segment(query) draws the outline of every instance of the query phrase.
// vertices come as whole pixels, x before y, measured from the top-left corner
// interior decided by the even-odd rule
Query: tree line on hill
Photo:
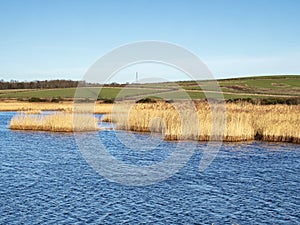
[[[91,87],[91,86],[95,87],[99,86],[118,87],[122,87],[126,85],[124,84],[119,84],[115,82],[113,82],[109,84],[105,84],[103,85],[95,83],[89,83],[85,81],[64,80],[64,79],[61,80],[57,79],[57,80],[27,81],[20,81],[14,80],[8,81],[0,80],[0,90],[11,89],[43,89],[64,88],[74,88],[79,86],[84,87]]]
[[[78,85],[82,86],[86,86],[87,85],[85,81],[62,80],[53,80],[33,81],[18,81],[14,80],[8,81],[0,80],[0,89],[38,89],[57,88],[68,88],[77,87]]]

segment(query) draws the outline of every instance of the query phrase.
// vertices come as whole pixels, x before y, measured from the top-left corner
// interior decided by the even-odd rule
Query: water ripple
[[[216,159],[205,171],[199,172],[198,167],[202,154],[201,150],[206,143],[185,142],[187,148],[196,146],[198,150],[185,167],[172,177],[162,182],[151,186],[141,187],[124,186],[110,182],[96,173],[84,160],[76,146],[73,136],[69,134],[55,134],[44,132],[20,132],[7,130],[7,125],[14,112],[9,113],[0,113],[0,157],[1,161],[0,206],[0,224],[151,224],[273,224],[300,224],[300,183],[299,179],[300,169],[300,153],[298,145],[286,144],[262,143],[258,142],[248,143],[224,144]],[[148,165],[159,162],[169,155],[174,149],[175,144],[171,142],[162,142],[156,150],[145,152],[131,151],[115,141],[113,131],[99,132],[100,137],[104,138],[111,153],[120,160],[139,165]]]

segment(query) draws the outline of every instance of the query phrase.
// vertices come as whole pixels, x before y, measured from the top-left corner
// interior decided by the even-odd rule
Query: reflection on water
[[[0,224],[79,223],[111,224],[122,223],[135,224],[144,223],[167,224],[191,224],[196,223],[213,224],[258,224],[295,224],[300,223],[300,183],[299,179],[300,169],[300,156],[299,145],[276,143],[246,143],[224,144],[217,157],[209,167],[203,172],[197,171],[205,143],[185,142],[187,148],[194,147],[198,149],[188,163],[174,176],[164,181],[151,186],[141,187],[125,186],[110,182],[95,172],[83,159],[77,147],[72,134],[41,132],[30,132],[10,131],[7,124],[14,113],[0,113],[0,146],[1,172],[0,195]],[[159,142],[156,150],[134,151],[127,149],[125,145],[117,141],[113,130],[99,131],[99,137],[103,139],[110,153],[115,157],[125,162],[140,165],[151,165],[164,159],[176,148],[176,142]],[[143,134],[133,134],[141,138],[150,138]],[[126,131],[121,134],[126,136]]]

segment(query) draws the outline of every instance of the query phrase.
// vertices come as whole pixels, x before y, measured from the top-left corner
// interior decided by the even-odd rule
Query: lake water
[[[8,129],[8,123],[15,112],[1,112],[0,117],[0,153],[1,169],[0,198],[0,224],[80,224],[84,223],[105,224],[145,224],[149,223],[158,224],[300,224],[300,146],[292,144],[255,142],[251,143],[245,143],[223,144],[216,158],[205,171],[199,172],[198,167],[202,154],[201,150],[206,143],[185,142],[186,147],[195,147],[199,149],[182,169],[173,176],[161,182],[152,185],[140,187],[123,185],[111,182],[94,171],[82,156],[72,134],[41,132],[30,132],[12,131]],[[114,140],[115,136],[113,131],[99,131],[99,135],[111,145],[110,151],[116,158],[129,162],[139,156],[138,163],[145,164],[154,163],[157,157],[162,158],[167,157],[177,143],[162,141],[153,156],[151,152],[142,153],[126,150],[122,144]],[[142,139],[148,135],[138,134]],[[126,131],[121,134],[126,136]]]

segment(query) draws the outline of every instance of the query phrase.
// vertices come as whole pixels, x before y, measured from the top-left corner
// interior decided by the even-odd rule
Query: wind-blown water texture
[[[38,224],[42,223],[69,224],[83,223],[106,224],[135,224],[144,223],[167,224],[268,224],[300,224],[300,149],[299,145],[266,143],[224,144],[215,160],[203,173],[198,171],[199,161],[202,155],[201,149],[206,143],[186,142],[187,148],[195,144],[198,150],[184,168],[172,177],[154,185],[143,187],[135,187],[125,186],[110,182],[95,172],[83,159],[77,147],[72,134],[41,132],[24,132],[8,130],[8,124],[14,113],[0,113],[0,158],[1,162],[0,205],[0,224]],[[121,143],[114,140],[114,131],[99,131],[99,136],[106,142],[110,152],[117,158],[128,163],[134,163],[138,165],[148,165],[166,158],[175,147],[177,142],[161,141],[156,150],[143,152],[127,150]],[[142,139],[148,136],[138,134]]]

